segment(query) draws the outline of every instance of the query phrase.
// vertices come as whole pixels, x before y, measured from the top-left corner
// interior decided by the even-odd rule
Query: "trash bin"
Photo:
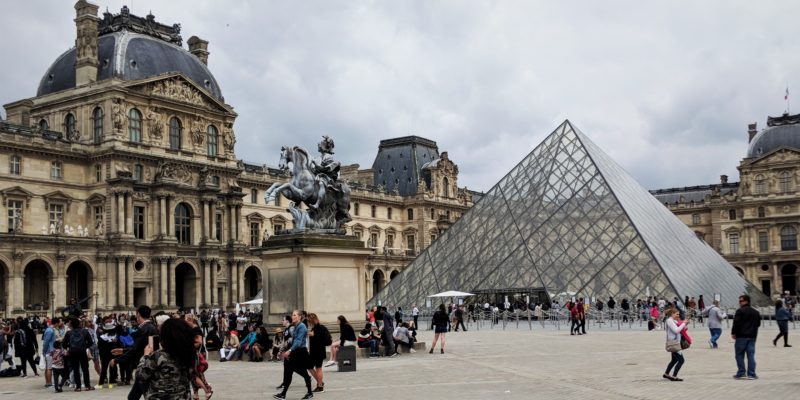
[[[338,372],[356,372],[356,346],[341,346],[337,355],[338,365]]]

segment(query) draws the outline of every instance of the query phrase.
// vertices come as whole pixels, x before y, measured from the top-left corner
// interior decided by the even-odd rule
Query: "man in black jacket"
[[[112,350],[112,354],[118,357],[109,363],[109,367],[113,368],[116,363],[123,363],[133,366],[137,366],[148,344],[148,338],[152,336],[157,337],[159,332],[150,319],[151,313],[150,307],[142,305],[136,310],[136,318],[138,325],[137,330],[131,334],[134,340],[134,345],[127,350],[123,352],[123,349],[116,349]],[[138,381],[135,380],[128,395],[128,400],[137,400],[142,397],[146,390]]]
[[[747,295],[741,295],[739,299],[740,308],[735,313],[733,325],[731,331],[731,336],[735,341],[735,357],[738,369],[734,379],[758,379],[756,373],[755,346],[761,319],[760,313],[750,306],[750,297]],[[747,357],[747,369],[744,362],[745,353]]]

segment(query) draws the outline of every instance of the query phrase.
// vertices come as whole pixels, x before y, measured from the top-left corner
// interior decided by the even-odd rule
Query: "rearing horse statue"
[[[314,166],[306,150],[297,146],[283,146],[281,150],[279,169],[288,169],[291,163],[291,177],[289,181],[284,183],[275,183],[265,192],[265,201],[268,203],[275,200],[278,193],[291,201],[288,210],[294,217],[294,229],[330,230],[334,232],[341,232],[343,224],[352,220],[349,213],[350,201],[350,188],[343,182],[335,182],[339,187],[335,190],[320,190],[320,185],[326,185],[325,181],[318,178],[314,171]],[[302,203],[307,205],[308,211],[302,210],[297,206]],[[320,193],[324,194],[324,198],[319,198]]]

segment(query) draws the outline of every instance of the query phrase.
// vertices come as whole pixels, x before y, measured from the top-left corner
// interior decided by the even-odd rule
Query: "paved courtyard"
[[[630,329],[591,328],[587,336],[570,336],[566,331],[537,325],[530,331],[526,323],[519,328],[470,330],[447,335],[446,354],[409,353],[392,359],[358,359],[356,373],[337,373],[334,366],[326,369],[326,391],[315,398],[335,400],[391,398],[462,399],[655,399],[797,399],[800,392],[800,329],[790,329],[790,338],[797,348],[773,347],[770,341],[777,331],[775,325],[762,327],[757,350],[759,381],[737,381],[730,378],[736,369],[729,336],[723,336],[720,350],[710,350],[706,344],[708,331],[699,325],[691,330],[696,345],[685,352],[686,364],[681,372],[684,382],[667,382],[660,377],[669,358],[664,349],[664,331],[649,332],[635,325]],[[282,367],[279,363],[218,362],[213,360],[207,376],[215,390],[214,399],[270,398],[281,379]],[[43,381],[39,378],[2,378],[0,382],[0,398],[124,399],[128,388],[101,389],[94,392],[54,394],[41,388]],[[287,398],[299,398],[303,395],[302,381],[296,376]],[[430,345],[433,333],[424,330],[419,337]]]

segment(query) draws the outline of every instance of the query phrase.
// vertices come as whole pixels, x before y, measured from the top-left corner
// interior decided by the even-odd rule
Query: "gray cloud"
[[[460,185],[486,190],[567,117],[648,188],[714,183],[722,173],[737,177],[736,167],[746,151],[746,124],[784,112],[783,92],[787,82],[796,82],[800,94],[800,53],[797,49],[799,3],[791,2],[673,2],[653,5],[624,2],[429,1],[377,2],[324,1],[288,2],[151,1],[134,0],[131,12],[142,15],[152,11],[160,22],[182,22],[184,39],[194,34],[210,41],[210,67],[221,84],[226,100],[239,112],[237,154],[248,161],[275,164],[280,146],[289,143],[312,147],[322,133],[335,137],[341,161],[371,166],[380,139],[413,134],[436,140],[460,166]],[[2,103],[33,96],[42,73],[61,52],[74,45],[73,1],[9,1],[0,15]],[[116,0],[98,3],[116,13],[124,2]]]

